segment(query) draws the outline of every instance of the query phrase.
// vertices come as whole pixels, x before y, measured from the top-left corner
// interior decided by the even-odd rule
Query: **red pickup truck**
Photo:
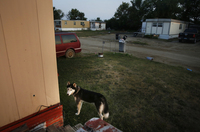
[[[188,41],[193,41],[191,42],[195,43],[200,40],[200,31],[199,33],[198,29],[190,28],[186,29],[185,30],[183,33],[179,33],[179,39],[178,37],[179,41],[179,42]]]

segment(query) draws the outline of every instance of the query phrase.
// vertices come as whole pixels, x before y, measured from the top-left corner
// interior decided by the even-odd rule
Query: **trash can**
[[[124,39],[120,39],[119,42],[119,52],[125,52],[125,40]]]

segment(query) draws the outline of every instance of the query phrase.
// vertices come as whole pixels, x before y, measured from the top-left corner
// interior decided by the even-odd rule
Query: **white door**
[[[146,30],[146,34],[151,34],[151,31],[152,23],[147,22]]]
[[[157,26],[157,33],[155,34],[162,34],[163,27],[163,23],[158,23]]]
[[[163,23],[163,34],[167,35],[168,33],[169,35],[169,29],[170,23]]]

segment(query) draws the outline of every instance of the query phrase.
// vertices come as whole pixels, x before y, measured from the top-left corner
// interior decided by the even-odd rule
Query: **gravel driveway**
[[[179,43],[178,40],[171,41],[171,42],[163,40],[151,39],[146,38],[134,37],[131,35],[127,35],[128,37],[126,41],[126,52],[124,53],[132,54],[132,55],[140,58],[153,57],[155,61],[172,65],[178,66],[182,66],[186,68],[193,69],[191,70],[196,71],[200,72],[200,42],[196,43],[197,44],[189,43]],[[106,35],[90,37],[82,37],[80,38],[82,50],[83,53],[95,53],[102,52],[102,47],[103,51],[107,51],[118,52],[119,50],[119,46],[118,41],[115,40],[115,34],[108,34]],[[146,45],[138,44],[134,44],[136,40],[137,41],[148,44]],[[103,41],[105,41],[105,43],[103,46]]]

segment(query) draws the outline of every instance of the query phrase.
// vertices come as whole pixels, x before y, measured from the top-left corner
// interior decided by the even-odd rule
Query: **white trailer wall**
[[[169,34],[169,28],[170,30],[169,26],[170,28],[170,23],[169,22],[165,22],[163,25],[163,33],[161,33],[166,35]]]
[[[181,23],[171,22],[170,33],[169,32],[170,35],[179,34],[180,32],[184,32],[184,31],[187,27],[186,28],[186,24]],[[180,24],[182,24],[182,28],[181,29]]]
[[[187,27],[188,23],[186,22],[173,19],[146,19],[147,27],[146,25],[146,30],[145,34],[148,35],[155,34],[159,35],[159,38],[164,39],[176,38],[180,32],[183,32]]]
[[[146,23],[147,27],[146,25],[146,30],[145,34],[152,34],[151,31],[152,26],[152,22],[148,22]]]

